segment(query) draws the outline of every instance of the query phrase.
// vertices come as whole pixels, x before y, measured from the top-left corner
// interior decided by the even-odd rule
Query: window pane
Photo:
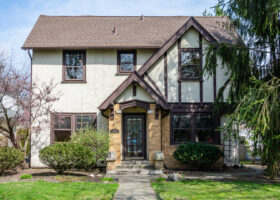
[[[212,143],[214,142],[213,135],[213,130],[211,129],[196,129],[196,133],[197,141],[195,142],[201,142]]]
[[[134,69],[134,54],[132,53],[121,53],[120,56],[120,70],[123,71],[133,71]]]
[[[181,68],[182,78],[197,78],[199,75],[199,71],[200,55],[199,51],[192,51],[186,52],[182,51],[181,54]]]
[[[63,142],[70,141],[71,135],[71,131],[54,131],[54,142]]]
[[[189,115],[173,115],[172,121],[173,125],[174,130],[175,129],[178,128],[182,128],[182,129],[186,128],[190,128],[190,124],[191,116]]]
[[[71,129],[71,117],[69,116],[55,116],[54,119],[54,129]]]
[[[83,79],[83,72],[84,68],[82,67],[66,67],[65,78],[66,79]]]
[[[198,70],[196,65],[187,65],[183,66],[182,64],[181,68],[182,72],[182,78],[198,78],[199,76]]]
[[[66,52],[65,55],[65,65],[68,66],[83,66],[84,53],[78,52]]]
[[[179,143],[190,141],[191,131],[191,129],[173,129],[173,141]]]
[[[207,115],[197,115],[196,118],[196,128],[212,128],[213,126],[212,116],[209,114],[205,114]]]
[[[95,128],[96,126],[96,121],[94,120],[94,116],[77,116],[76,119],[76,127],[77,131],[79,129],[86,129],[87,127],[90,128]]]

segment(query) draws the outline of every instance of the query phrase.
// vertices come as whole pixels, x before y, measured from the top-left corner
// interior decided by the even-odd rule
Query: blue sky
[[[108,15],[137,16],[144,15],[148,16],[152,15],[159,16],[182,15],[193,16],[200,16],[204,10],[214,6],[217,2],[217,0],[0,0],[0,54],[2,51],[6,59],[12,57],[13,65],[21,70],[29,68],[29,58],[27,54],[21,47],[40,14],[49,15]]]

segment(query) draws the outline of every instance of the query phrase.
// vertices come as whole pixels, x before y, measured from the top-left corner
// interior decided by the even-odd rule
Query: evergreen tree
[[[219,90],[216,101],[216,108],[226,107],[228,112],[228,121],[224,129],[231,135],[237,136],[239,125],[248,128],[253,136],[254,142],[262,144],[262,157],[263,161],[267,166],[266,172],[272,178],[279,176],[280,146],[280,49],[280,0],[219,0],[218,4],[220,9],[218,12],[228,16],[242,38],[236,42],[232,44],[221,43],[217,44],[210,44],[207,50],[206,56],[205,73],[214,74],[216,67],[216,59],[220,59],[229,73],[229,78]],[[229,86],[229,93],[227,97],[223,96],[224,90]]]

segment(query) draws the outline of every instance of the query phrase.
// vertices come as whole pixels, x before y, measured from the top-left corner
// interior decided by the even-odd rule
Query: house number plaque
[[[111,132],[109,133],[115,134],[119,133],[119,130],[117,129],[113,129],[109,131]]]

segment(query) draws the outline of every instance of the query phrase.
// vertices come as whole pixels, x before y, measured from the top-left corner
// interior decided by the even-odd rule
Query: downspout
[[[30,52],[30,49],[27,50],[30,60],[30,69],[31,77],[30,75],[31,83],[31,90],[32,88],[32,64],[33,58]],[[31,168],[31,134],[30,132],[29,144],[30,142],[29,149],[29,168]],[[30,106],[30,117],[31,115],[31,110],[32,112],[31,108],[32,109]],[[30,118],[30,124],[31,122],[31,116]],[[31,132],[31,127],[30,130]]]

